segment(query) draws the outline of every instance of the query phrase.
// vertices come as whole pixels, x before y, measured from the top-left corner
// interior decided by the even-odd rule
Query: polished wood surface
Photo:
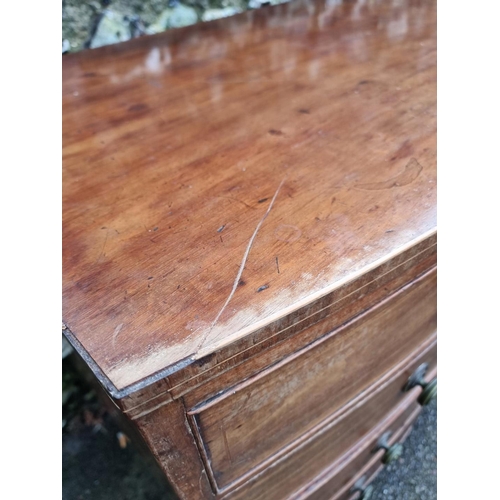
[[[117,45],[65,56],[63,60],[63,317],[74,345],[92,361],[95,372],[119,391],[171,366],[172,371],[253,334],[258,329],[328,294],[436,233],[436,6],[434,1],[370,2],[297,1]]]
[[[412,372],[423,362],[428,362],[431,372],[436,365],[436,345],[433,341],[415,356],[404,361],[365,393],[360,394],[341,410],[332,415],[326,422],[304,435],[300,443],[284,449],[280,457],[275,457],[266,467],[250,476],[247,481],[224,493],[221,498],[248,500],[267,498],[279,499],[290,498],[301,490],[304,485],[314,481],[320,474],[328,469],[346,453],[351,453],[354,448],[369,435],[371,430],[381,422],[398,406],[403,403],[401,391]],[[414,402],[421,389],[417,388],[411,396],[408,392],[405,397]]]
[[[366,314],[336,331],[334,335],[308,348],[235,387],[191,412],[193,425],[197,429],[218,486],[222,488],[246,473],[308,431],[371,385],[430,338],[436,330],[436,274],[435,269],[373,308]]]

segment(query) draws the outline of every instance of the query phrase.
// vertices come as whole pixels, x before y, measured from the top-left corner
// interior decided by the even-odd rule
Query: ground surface
[[[384,468],[373,484],[375,489],[371,500],[435,500],[437,495],[437,404],[434,400],[429,406],[423,409],[416,422],[413,430],[405,442],[403,455],[396,463],[390,464]]]

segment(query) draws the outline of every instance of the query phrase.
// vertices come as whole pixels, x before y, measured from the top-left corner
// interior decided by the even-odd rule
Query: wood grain
[[[319,427],[309,432],[307,438],[272,461],[260,471],[250,476],[246,482],[227,492],[222,498],[253,500],[265,498],[288,498],[301,490],[303,486],[315,480],[321,473],[326,471],[343,455],[352,453],[353,448],[362,440],[397,406],[402,403],[401,390],[411,373],[423,362],[429,363],[430,371],[436,366],[436,347],[434,342],[411,359],[405,360],[374,387],[361,394]],[[414,395],[406,396],[410,399],[419,394],[418,389]]]
[[[357,479],[365,474],[368,479],[379,467],[383,466],[381,460],[384,454],[383,450],[376,451],[379,438],[386,432],[391,432],[388,441],[389,445],[398,442],[403,442],[407,431],[411,426],[421,411],[421,407],[416,404],[414,399],[410,398],[397,407],[393,411],[387,418],[373,429],[371,433],[357,445],[351,454],[338,460],[327,473],[295,494],[290,500],[339,500],[347,495],[352,486]]]
[[[326,1],[298,1],[250,12],[231,18],[67,56],[63,60],[63,318],[79,347],[118,391],[168,368],[190,364],[314,302],[436,233],[436,4],[432,1],[326,3]]]
[[[431,337],[436,330],[436,271],[431,272],[349,324],[338,330],[325,341],[314,345],[249,379],[191,412],[216,481],[221,489],[252,469],[322,421],[375,382]]]
[[[195,440],[185,420],[185,409],[180,400],[164,406],[155,412],[149,414],[136,421],[137,428],[148,445],[152,454],[170,483],[181,500],[209,499],[216,498],[201,460]]]

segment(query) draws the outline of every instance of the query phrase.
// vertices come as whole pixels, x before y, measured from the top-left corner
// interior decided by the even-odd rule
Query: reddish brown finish
[[[409,355],[431,336],[436,329],[436,271],[431,272],[335,333],[326,340],[308,348],[235,387],[192,412],[194,426],[199,429],[200,440],[206,451],[218,487],[222,489],[303,434],[375,382],[395,365]]]
[[[395,8],[391,2],[329,4],[319,1],[298,1],[191,28],[68,56],[63,60],[63,317],[78,348],[95,362],[94,370],[116,393],[169,367],[173,370],[212,353],[316,301],[435,233],[435,125],[435,2],[404,2]]]
[[[149,447],[181,499],[242,498],[326,498],[331,493],[346,496],[359,468],[375,466],[367,447],[378,430],[399,427],[402,413],[413,411],[417,389],[406,395],[399,391],[412,370],[424,360],[435,366],[436,165],[435,108],[436,5],[433,1],[373,2],[336,2],[296,0],[291,3],[65,57],[63,63],[63,287],[63,314],[67,336]]]

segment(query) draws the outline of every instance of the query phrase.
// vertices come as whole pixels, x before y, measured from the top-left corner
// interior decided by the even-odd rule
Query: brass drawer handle
[[[364,486],[366,480],[365,476],[363,476],[357,480],[351,489],[349,494],[352,494],[356,492],[360,492],[360,495],[358,495],[357,500],[369,500],[373,493],[373,489],[374,489],[372,485],[368,485]]]
[[[392,432],[387,432],[382,435],[377,444],[377,451],[381,449],[386,450],[382,458],[382,464],[388,464],[395,461],[400,458],[403,452],[403,445],[400,443],[394,443],[391,447],[388,443],[388,440]]]
[[[424,363],[418,367],[408,380],[403,390],[408,391],[413,388],[417,386],[421,386],[423,390],[418,399],[419,404],[423,406],[428,405],[431,401],[437,397],[437,377],[428,382],[425,381],[424,377],[428,367],[428,363]]]

